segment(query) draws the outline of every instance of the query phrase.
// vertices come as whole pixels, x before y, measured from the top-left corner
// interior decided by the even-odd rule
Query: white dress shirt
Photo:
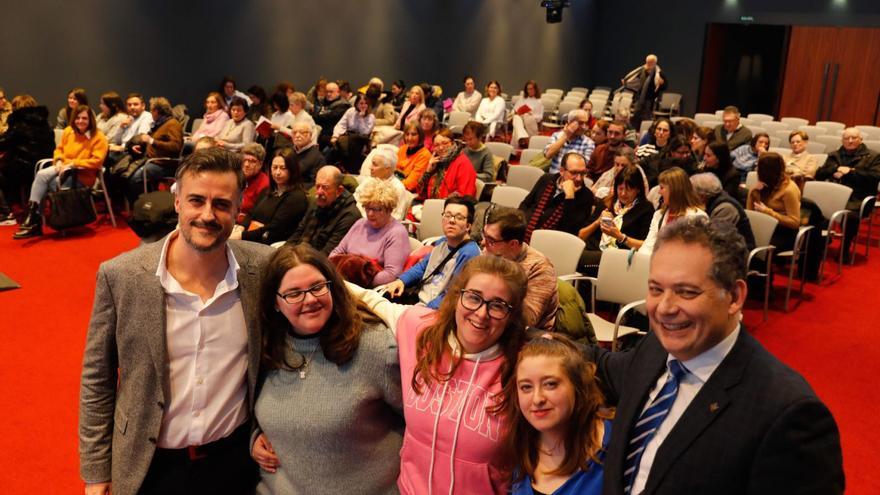
[[[167,253],[170,241],[180,233],[176,231],[166,239],[156,274],[165,292],[166,320],[166,339],[170,384],[170,398],[164,412],[157,445],[163,448],[178,449],[193,445],[203,445],[226,437],[248,419],[246,378],[248,366],[247,352],[248,336],[238,288],[237,274],[239,266],[230,247],[226,246],[228,267],[225,277],[216,287],[213,295],[203,303],[199,296],[182,288],[166,267]]]
[[[130,139],[137,135],[144,134],[149,134],[151,128],[153,123],[153,119],[152,114],[148,111],[143,111],[137,118],[133,120],[131,124],[124,130],[121,139],[121,144],[126,145]]]
[[[642,455],[631,492],[636,495],[644,490],[657,451],[695,397],[733,347],[740,331],[739,324],[733,332],[716,345],[696,357],[681,363],[689,373],[679,382],[678,393],[667,415],[652,438],[648,442]],[[662,388],[670,374],[668,370],[660,376],[652,389],[642,410],[643,414]],[[667,363],[674,358],[670,354],[667,358]]]

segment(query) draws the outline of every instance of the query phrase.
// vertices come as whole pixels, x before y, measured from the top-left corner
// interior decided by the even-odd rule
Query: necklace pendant
[[[304,379],[306,376],[306,372],[304,369],[299,371],[299,375],[300,379]]]

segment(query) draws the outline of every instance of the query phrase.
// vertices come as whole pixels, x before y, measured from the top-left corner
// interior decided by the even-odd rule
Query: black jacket
[[[748,217],[739,201],[730,196],[727,192],[722,190],[721,193],[707,200],[706,208],[706,212],[711,219],[719,218],[732,221],[739,232],[743,237],[749,250],[755,248],[755,241]],[[737,217],[735,220],[724,215],[722,216],[717,214],[713,215],[718,207],[723,204],[728,204],[736,211]]]
[[[853,168],[850,172],[839,179],[840,183],[853,189],[847,208],[851,210],[857,210],[865,197],[877,194],[878,186],[880,179],[880,154],[870,150],[862,143],[853,153],[846,153],[843,147],[829,154],[826,161],[816,172],[816,179],[825,181],[833,179],[833,175],[841,165]]]
[[[538,220],[536,229],[544,229],[544,223],[549,219],[552,208],[561,203],[563,207],[563,213],[555,229],[577,235],[579,230],[585,226],[591,214],[594,201],[594,196],[588,187],[583,187],[576,192],[574,198],[569,200],[564,198],[564,193],[557,194],[552,197]],[[546,188],[555,188],[560,175],[556,174],[546,174],[540,178],[531,191],[521,203],[519,209],[525,213],[527,225],[530,221]]]
[[[0,153],[7,153],[4,159],[5,167],[27,167],[32,171],[36,161],[46,158],[51,158],[55,147],[54,134],[48,120],[49,113],[45,106],[19,108],[10,114],[7,121],[8,129],[0,138]]]
[[[320,208],[315,203],[311,204],[299,226],[287,242],[295,244],[302,242],[308,243],[317,250],[327,255],[338,245],[354,223],[362,217],[354,198],[348,191],[343,191],[332,205],[326,208]]]

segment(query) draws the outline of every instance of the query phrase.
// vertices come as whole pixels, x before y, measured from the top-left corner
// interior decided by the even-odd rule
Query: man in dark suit
[[[843,493],[844,483],[839,432],[830,412],[800,375],[780,362],[748,334],[738,319],[746,296],[746,248],[742,238],[728,222],[710,223],[705,218],[682,219],[662,229],[651,261],[647,306],[652,332],[631,352],[613,353],[592,349],[609,403],[617,406],[611,442],[606,456],[603,494],[696,494],[805,493],[828,494]]]
[[[102,264],[97,275],[95,300],[84,353],[79,416],[80,470],[87,494],[110,494],[118,495],[139,494],[246,493],[253,488],[257,469],[249,456],[250,418],[252,414],[260,352],[259,283],[264,264],[272,250],[267,246],[241,241],[227,241],[234,225],[244,186],[240,155],[217,148],[195,152],[178,168],[175,206],[179,215],[178,229],[161,241],[135,249]]]

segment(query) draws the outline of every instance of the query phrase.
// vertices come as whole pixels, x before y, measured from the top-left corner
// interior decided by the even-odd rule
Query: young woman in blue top
[[[505,386],[503,401],[500,405],[507,416],[510,426],[507,443],[514,469],[512,491],[514,495],[537,495],[600,494],[602,489],[603,469],[601,464],[610,435],[612,411],[604,408],[604,400],[595,378],[595,365],[586,361],[571,340],[559,334],[548,333],[527,343],[518,354],[515,377]]]

